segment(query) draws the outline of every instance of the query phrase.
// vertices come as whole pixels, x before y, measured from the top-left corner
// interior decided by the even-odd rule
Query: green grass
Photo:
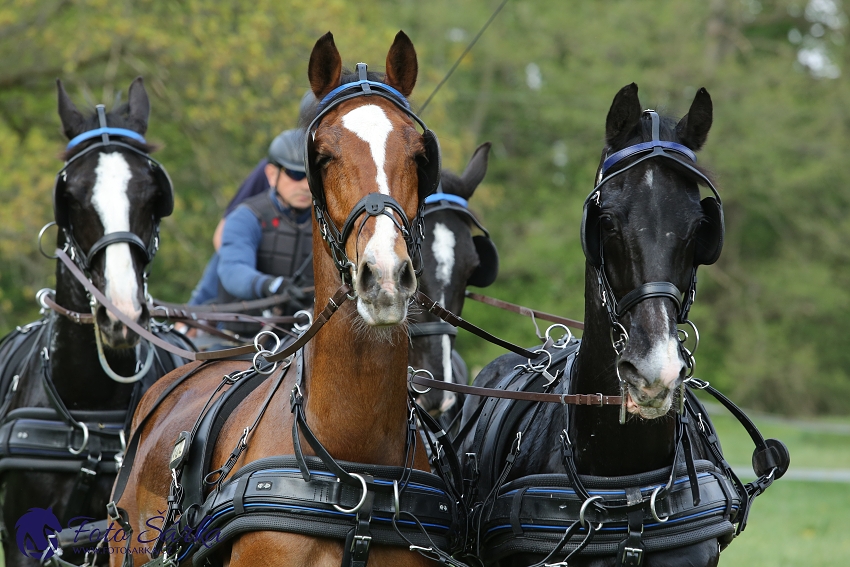
[[[850,533],[847,529],[850,518],[850,483],[810,482],[780,479],[754,501],[746,530],[721,554],[721,567],[780,567],[787,566],[828,567],[850,565]],[[751,414],[764,436],[780,439],[788,446],[791,457],[791,469],[850,469],[850,420],[833,419],[789,422]],[[736,420],[718,406],[710,406],[711,417],[720,437],[728,462],[734,466],[746,465],[749,471],[753,447],[752,441]]]

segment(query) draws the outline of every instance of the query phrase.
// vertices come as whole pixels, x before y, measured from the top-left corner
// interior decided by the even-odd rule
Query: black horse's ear
[[[489,153],[491,146],[491,142],[485,142],[478,147],[469,161],[461,177],[461,192],[457,194],[463,198],[469,200],[477,187],[486,175],[488,163]]]
[[[395,37],[394,41],[387,55],[385,66],[387,84],[399,91],[403,96],[408,97],[412,92],[418,76],[418,64],[416,52],[410,39],[403,31],[399,31]]]
[[[620,90],[615,97],[609,110],[606,120],[606,142],[609,147],[615,147],[627,141],[627,137],[636,126],[641,116],[642,110],[638,96],[638,87],[635,83],[631,83]]]
[[[57,78],[58,104],[58,111],[64,132],[68,139],[71,139],[82,132],[84,118],[72,101],[65,90],[61,80]]]
[[[150,102],[141,76],[135,79],[131,84],[129,88],[128,101],[128,119],[134,130],[143,135],[146,133],[150,111]]]
[[[340,85],[342,69],[341,57],[336,47],[332,33],[328,32],[317,41],[311,53],[308,68],[308,77],[312,92],[319,101],[335,88]]]
[[[682,118],[676,127],[676,132],[681,142],[693,151],[699,151],[704,144],[706,140],[713,121],[713,106],[709,93],[705,88],[701,88],[697,93],[687,115]]]

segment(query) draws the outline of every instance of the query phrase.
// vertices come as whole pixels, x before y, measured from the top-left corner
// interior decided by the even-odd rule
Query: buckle
[[[623,566],[634,567],[641,566],[644,550],[640,548],[628,547],[624,547],[622,556],[621,558]]]

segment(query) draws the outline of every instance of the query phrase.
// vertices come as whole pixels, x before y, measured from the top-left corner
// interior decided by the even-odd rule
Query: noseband
[[[352,268],[356,267],[345,251],[345,243],[353,231],[357,220],[361,215],[366,214],[357,231],[358,236],[369,217],[384,215],[390,218],[400,232],[406,244],[409,256],[413,261],[417,279],[422,271],[421,243],[424,236],[423,217],[424,198],[435,190],[439,181],[440,159],[439,145],[436,136],[410,108],[410,104],[400,92],[386,84],[367,79],[367,65],[359,62],[356,67],[359,80],[336,87],[318,103],[316,116],[306,130],[305,143],[305,164],[308,174],[308,180],[313,198],[316,219],[323,238],[330,248],[332,258],[343,282],[351,286]],[[422,127],[426,151],[427,164],[419,169],[419,207],[413,219],[409,221],[401,205],[391,196],[380,193],[371,193],[362,198],[349,213],[341,231],[333,223],[328,212],[321,174],[314,169],[315,148],[313,144],[316,129],[324,116],[343,102],[363,96],[377,96],[390,101]]]

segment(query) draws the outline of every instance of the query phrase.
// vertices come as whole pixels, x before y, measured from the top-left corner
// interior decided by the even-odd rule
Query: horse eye
[[[328,163],[332,160],[332,156],[328,155],[321,154],[316,157],[315,163],[316,167],[321,168],[326,167]]]
[[[615,224],[613,220],[610,216],[606,215],[602,215],[600,218],[600,222],[602,227],[605,231],[613,231],[615,228]]]

